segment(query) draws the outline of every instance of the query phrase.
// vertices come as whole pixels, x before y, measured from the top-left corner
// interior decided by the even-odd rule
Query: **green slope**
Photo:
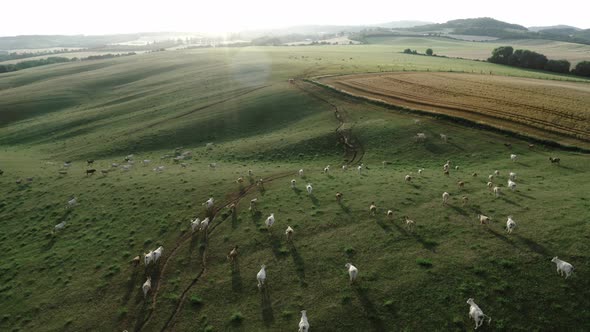
[[[0,263],[0,329],[28,331],[135,330],[197,330],[276,331],[296,329],[300,310],[305,308],[314,331],[465,330],[473,328],[465,301],[471,296],[493,320],[491,330],[583,330],[590,329],[588,256],[588,155],[562,151],[538,145],[530,151],[524,141],[439,120],[397,112],[350,100],[305,83],[288,84],[290,77],[410,68],[418,70],[492,70],[500,74],[561,79],[552,75],[462,60],[406,56],[392,52],[389,46],[222,49],[156,53],[93,63],[50,66],[0,76],[0,170],[0,248],[5,254]],[[361,176],[354,170],[340,171],[345,158],[333,105],[337,105],[343,124],[363,146],[362,160],[366,168]],[[202,233],[190,236],[189,218],[206,215],[202,202],[213,196],[220,208],[242,192],[235,217],[222,207],[205,238]],[[107,169],[131,152],[137,161],[130,171],[114,170],[107,175],[84,176],[85,158],[96,158],[95,169]],[[131,267],[130,258],[163,244],[165,253],[158,267]],[[551,257],[557,256],[576,265],[576,273],[568,281],[557,276]],[[186,169],[162,156],[181,146],[194,154]],[[486,188],[487,176],[497,169],[502,173],[496,182],[504,186],[504,195],[495,199]],[[157,293],[154,311],[151,297],[144,301],[140,286],[150,274]],[[257,289],[255,276],[261,264],[267,264],[268,284],[264,293]],[[351,261],[360,271],[358,284],[350,287],[344,266]],[[239,244],[239,263],[232,269],[225,256],[233,245]],[[517,190],[511,193],[505,186],[508,171],[518,173]],[[519,224],[514,234],[505,236],[503,227],[508,214]],[[476,223],[476,213],[492,215],[494,222],[487,228]],[[404,214],[417,222],[416,232],[408,232],[402,222]],[[443,177],[442,164],[449,159],[460,168]],[[296,230],[293,244],[286,243],[283,233],[288,224]],[[67,175],[61,176],[57,172],[65,159],[75,160]],[[260,214],[250,215],[247,202],[257,196]],[[278,219],[269,233],[263,223],[270,212]],[[258,177],[268,179],[264,191],[249,186]],[[369,217],[368,208],[372,201],[380,208],[377,217]],[[422,131],[430,138],[420,145],[412,137]],[[441,206],[441,193],[451,193],[451,205]],[[53,226],[66,219],[65,230],[52,235]],[[79,205],[66,210],[66,201],[74,194]],[[560,156],[562,166],[550,165],[548,156]],[[345,194],[341,206],[334,200],[337,190]],[[15,184],[15,179],[33,177],[32,183]],[[314,195],[308,196],[303,186],[312,182]],[[437,139],[439,132],[449,135],[449,144]],[[515,164],[508,159],[511,152],[521,156]],[[240,175],[247,180],[244,188],[235,183]],[[61,105],[43,103],[52,98],[63,100]],[[167,168],[160,174],[151,170],[160,164]],[[412,184],[402,180],[409,173],[415,175]],[[385,217],[387,209],[394,210],[394,221]],[[290,178],[297,179],[297,190],[290,189]],[[299,168],[305,169],[305,179],[295,176]],[[466,180],[466,188],[460,191],[455,183]],[[462,195],[469,196],[469,205],[461,206]],[[141,166],[142,159],[152,159],[150,166]],[[331,175],[320,173],[330,163]],[[244,320],[230,319],[239,311]],[[256,177],[246,177],[251,168]],[[426,168],[420,177],[416,169]],[[217,162],[215,171],[207,166]]]

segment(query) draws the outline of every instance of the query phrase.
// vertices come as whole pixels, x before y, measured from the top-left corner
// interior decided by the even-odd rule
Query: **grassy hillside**
[[[471,296],[493,320],[489,330],[583,330],[590,329],[588,219],[588,156],[539,146],[530,151],[524,141],[435,119],[392,111],[346,99],[301,81],[289,85],[287,78],[386,70],[493,70],[496,74],[557,79],[564,77],[471,61],[402,55],[383,45],[368,46],[217,49],[157,53],[86,63],[67,63],[0,75],[0,207],[0,248],[5,254],[0,263],[0,330],[27,331],[139,330],[144,331],[276,331],[296,329],[300,310],[305,308],[314,331],[472,330],[465,301]],[[132,152],[137,162],[129,172],[114,168],[108,175],[84,176],[85,158],[95,158],[95,169],[106,169]],[[190,234],[189,219],[208,215],[201,204],[211,196],[216,200],[215,217],[207,233]],[[132,268],[129,259],[163,244],[165,253],[157,266]],[[567,280],[557,276],[551,257],[556,255],[577,267],[574,276]],[[500,169],[496,183],[503,186],[504,195],[494,198],[486,188],[487,175]],[[351,160],[340,140],[342,134],[348,135],[358,153],[346,173],[339,168]],[[185,169],[167,157],[180,147],[193,154]],[[360,268],[358,284],[350,286],[344,266],[348,261]],[[260,293],[255,284],[260,264],[267,264],[267,287]],[[237,265],[231,267],[224,256],[237,243],[240,253]],[[509,170],[519,174],[515,193],[504,187]],[[506,236],[503,229],[508,214],[519,224],[514,234]],[[152,293],[145,301],[140,288],[148,275],[152,276]],[[475,221],[478,212],[491,216],[494,222],[486,228]],[[444,178],[442,164],[448,159],[460,167]],[[402,222],[403,214],[416,221],[417,229],[409,233]],[[283,233],[288,224],[295,229],[294,243],[287,243]],[[250,214],[247,202],[257,196],[260,213]],[[269,213],[275,213],[276,223],[269,232],[263,224]],[[66,176],[57,173],[64,160],[74,160]],[[451,195],[450,206],[441,206],[441,194],[447,190]],[[417,144],[412,136],[423,131],[429,139]],[[72,195],[78,197],[78,205],[69,209],[65,205]],[[549,165],[548,156],[560,156],[562,165]],[[266,179],[263,191],[252,184],[255,178]],[[64,230],[52,234],[53,226],[67,220]],[[379,207],[374,218],[367,211],[372,201]],[[360,161],[366,166],[361,176],[353,169]],[[238,203],[235,216],[225,206],[230,202]],[[335,201],[336,190],[345,194],[342,205]],[[313,196],[305,193],[305,183],[314,185]],[[439,132],[450,136],[447,144],[437,139]],[[508,160],[511,152],[520,155],[516,164]],[[167,168],[160,174],[151,170],[160,164]],[[247,179],[242,188],[235,181],[240,175]],[[415,176],[411,184],[402,180],[407,173]],[[389,208],[395,212],[393,221],[384,216]],[[290,189],[289,179],[297,178],[297,189]],[[461,206],[462,195],[469,196],[469,205]],[[464,190],[457,189],[458,180],[467,182]],[[332,174],[320,173],[330,163]],[[142,159],[151,159],[150,166],[141,166]],[[303,167],[305,179],[294,175]],[[256,177],[246,177],[251,168]]]

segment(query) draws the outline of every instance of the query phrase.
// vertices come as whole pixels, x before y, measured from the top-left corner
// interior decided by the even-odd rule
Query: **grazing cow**
[[[200,226],[200,219],[198,218],[195,219],[190,221],[191,229],[194,234],[195,230],[199,228]]]
[[[560,164],[560,158],[549,157],[550,162],[553,164]]]
[[[374,202],[372,202],[370,206],[370,214],[371,216],[375,216],[376,214],[377,208]]]
[[[68,201],[67,204],[67,208],[70,208],[76,205],[77,205],[77,201],[76,197],[74,197]]]
[[[154,250],[153,253],[153,259],[154,263],[158,263],[157,262],[163,253],[163,247],[161,246]]]
[[[306,310],[302,310],[301,313],[301,317],[300,321],[298,325],[298,332],[309,332],[309,329],[310,325],[307,318],[306,314]]]
[[[415,137],[415,141],[418,142],[424,142],[426,139],[426,135],[423,133],[417,133]]]
[[[312,194],[313,188],[311,184],[309,182],[306,187],[306,189],[309,195],[311,195]]]
[[[144,262],[146,266],[146,267],[152,262],[154,258],[153,252],[151,249],[148,253],[144,253]]]
[[[477,217],[481,225],[488,224],[491,220],[491,218],[487,216],[479,214],[478,213]]]
[[[227,258],[232,263],[234,263],[236,261],[238,254],[238,245],[235,245],[233,249],[228,253]]]
[[[442,141],[446,143],[448,139],[446,135],[444,134],[440,134],[440,137]]]
[[[415,223],[412,219],[411,221],[406,215],[405,218],[406,226],[408,230],[409,231],[413,231],[413,230],[415,227]]]
[[[88,166],[93,164],[94,162],[94,160],[90,159],[91,160],[87,160],[87,164]]]
[[[511,161],[515,162],[517,160],[518,156],[515,154],[511,154],[510,157]]]
[[[444,192],[442,195],[442,203],[443,205],[447,205],[448,201],[450,197],[450,194],[448,192]]]
[[[463,206],[467,205],[469,200],[467,196],[462,196],[462,204]]]
[[[464,183],[465,185],[464,181],[459,181],[457,184],[459,188],[460,189],[464,189]]]
[[[263,264],[261,267],[260,271],[257,274],[257,281],[258,281],[257,285],[260,291],[264,285],[264,284],[266,277],[265,265]]]
[[[129,262],[134,266],[132,267],[137,267],[140,263],[140,256],[136,256]]]
[[[258,212],[257,211],[257,198],[255,198],[250,201],[249,211],[252,213]]]
[[[91,175],[93,175],[96,171],[96,169],[87,169],[86,172],[86,176]]]
[[[338,203],[340,203],[342,199],[342,193],[338,192],[336,194],[336,199]]]
[[[512,216],[508,216],[508,217],[506,225],[506,232],[509,234],[511,234],[514,229],[515,227],[516,229],[516,224],[514,220],[513,221]]]
[[[358,270],[355,266],[350,263],[348,263],[344,266],[347,268],[349,274],[350,280],[350,284],[352,284],[356,279],[358,274]]]
[[[561,276],[565,274],[566,279],[573,273],[574,269],[573,265],[565,261],[561,260],[556,256],[550,261],[555,263],[557,267],[557,271],[560,275]]]
[[[265,222],[266,225],[269,230],[270,228],[274,223],[275,221],[274,213],[271,213],[269,217],[268,216]]]
[[[54,231],[56,232],[63,229],[65,227],[66,223],[66,221],[62,221],[62,222],[56,225],[55,224]]]
[[[292,242],[292,240],[294,232],[293,228],[290,226],[288,226],[285,232],[287,239],[288,242]]]
[[[475,303],[473,298],[469,298],[466,303],[470,305],[469,314],[471,318],[475,321],[475,329],[476,329],[482,325],[485,317],[488,317],[488,324],[492,323],[491,322],[491,317],[487,315],[486,316],[483,312],[476,303]]]
[[[148,293],[151,289],[151,276],[148,276],[146,282],[142,285],[142,289],[144,294],[144,297],[145,299]]]

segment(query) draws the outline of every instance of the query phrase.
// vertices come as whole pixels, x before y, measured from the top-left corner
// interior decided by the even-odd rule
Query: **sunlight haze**
[[[121,33],[171,31],[198,32],[235,32],[244,30],[282,28],[297,25],[371,25],[402,20],[416,20],[442,23],[449,20],[465,18],[488,17],[525,26],[543,26],[566,24],[585,29],[590,27],[587,15],[590,6],[587,1],[577,0],[560,2],[561,11],[537,1],[515,1],[501,0],[493,2],[453,1],[419,1],[406,2],[375,0],[359,2],[353,4],[340,1],[317,1],[305,0],[289,2],[281,2],[265,0],[243,1],[186,1],[180,0],[158,1],[121,1],[107,0],[92,3],[69,0],[57,0],[50,2],[26,2],[14,1],[3,3],[3,12],[12,15],[4,15],[0,23],[0,35],[5,36],[41,34],[112,34]]]

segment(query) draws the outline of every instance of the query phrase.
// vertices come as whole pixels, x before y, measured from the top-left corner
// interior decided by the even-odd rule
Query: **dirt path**
[[[211,221],[212,221],[205,236],[205,247],[201,257],[203,265],[202,269],[197,274],[184,289],[174,310],[160,331],[165,331],[173,328],[177,317],[184,305],[188,293],[191,289],[207,271],[207,258],[208,242],[211,235],[218,226],[230,216],[229,214],[222,219],[218,218],[218,214],[232,204],[237,204],[245,196],[257,188],[256,184],[252,183],[239,191],[230,193],[228,198],[224,203],[219,206],[214,208],[208,215]],[[342,129],[346,121],[346,116],[344,111],[337,105],[322,96],[317,92],[312,91],[312,85],[298,80],[294,85],[301,90],[314,97],[330,105],[333,109],[335,115],[339,122],[338,126],[335,130],[340,136],[341,143],[344,145],[347,158],[346,165],[360,164],[364,155],[364,150],[361,144],[352,134],[352,129]],[[152,295],[152,301],[148,315],[141,324],[134,331],[142,331],[150,322],[154,314],[156,307],[161,285],[166,281],[165,274],[169,264],[183,245],[192,238],[193,233],[188,233],[180,237],[174,248],[166,258],[157,278],[157,285]],[[263,178],[263,182],[267,183],[290,176],[297,173],[294,171],[286,171]],[[214,222],[217,218],[219,222]]]
[[[319,92],[312,91],[314,86],[303,81],[297,80],[293,84],[302,91],[330,105],[334,111],[335,117],[339,120],[339,125],[335,130],[340,136],[340,141],[344,146],[346,150],[347,160],[346,164],[349,165],[360,164],[364,155],[364,148],[360,142],[352,133],[352,129],[342,129],[346,121],[346,114],[344,110],[336,104],[323,97]]]

